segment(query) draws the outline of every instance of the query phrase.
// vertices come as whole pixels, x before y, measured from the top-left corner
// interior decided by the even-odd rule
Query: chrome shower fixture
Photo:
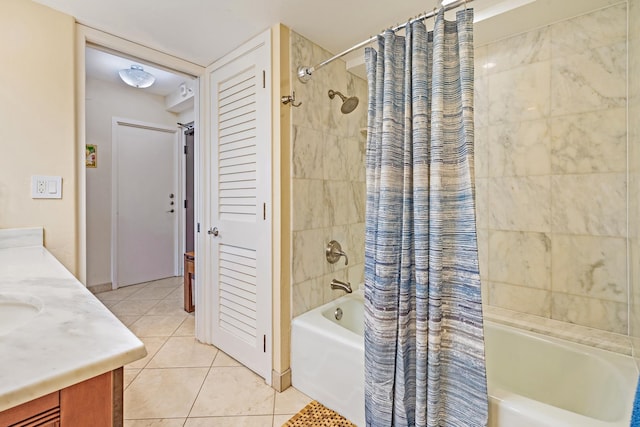
[[[346,114],[351,113],[357,106],[360,100],[355,96],[350,97],[348,98],[338,91],[329,90],[328,95],[330,99],[334,99],[335,95],[338,95],[341,99],[343,103],[341,107],[341,113]]]

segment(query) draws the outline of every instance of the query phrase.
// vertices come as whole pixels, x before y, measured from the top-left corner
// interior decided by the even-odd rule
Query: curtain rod
[[[313,72],[314,72],[327,65],[335,60],[344,56],[373,42],[377,40],[378,36],[374,36],[361,42],[342,52],[312,67],[299,66],[297,72],[298,78],[302,83],[306,83],[311,79]],[[395,32],[414,22],[424,20],[434,16],[440,11],[437,10],[433,10],[417,17],[404,24],[399,25],[391,29]],[[457,0],[443,6],[445,11],[447,11],[472,2],[474,0]],[[378,35],[384,35],[384,32]]]

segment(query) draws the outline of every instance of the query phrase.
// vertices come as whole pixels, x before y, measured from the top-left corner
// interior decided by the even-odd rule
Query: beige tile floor
[[[96,295],[109,309],[145,343],[149,355],[124,367],[124,407],[125,427],[279,427],[312,400],[292,387],[280,394],[265,384],[264,380],[215,347],[199,343],[194,336],[194,315],[183,311],[182,277],[175,277],[122,288]]]

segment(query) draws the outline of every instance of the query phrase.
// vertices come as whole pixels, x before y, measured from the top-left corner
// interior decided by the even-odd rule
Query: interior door
[[[271,104],[270,75],[270,33],[266,32],[238,50],[233,55],[214,64],[210,77],[211,132],[210,159],[210,213],[209,228],[213,310],[211,322],[212,343],[263,377],[270,383],[271,369],[271,225],[270,214],[271,192]]]
[[[174,276],[176,271],[176,238],[177,224],[176,165],[177,130],[114,119],[113,163],[114,232],[115,236],[112,274],[114,283],[118,287]]]

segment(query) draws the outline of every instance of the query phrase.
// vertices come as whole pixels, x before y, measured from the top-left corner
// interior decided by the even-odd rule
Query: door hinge
[[[184,200],[184,208],[187,209],[188,205],[188,201],[186,200]]]
[[[263,88],[266,88],[266,70],[263,70]]]
[[[200,230],[200,223],[197,223],[197,231],[199,234]]]
[[[266,335],[263,335],[263,352],[266,353]]]
[[[266,220],[266,203],[263,203],[263,220]]]
[[[188,154],[188,147],[186,144],[184,147],[184,153],[185,155]]]

